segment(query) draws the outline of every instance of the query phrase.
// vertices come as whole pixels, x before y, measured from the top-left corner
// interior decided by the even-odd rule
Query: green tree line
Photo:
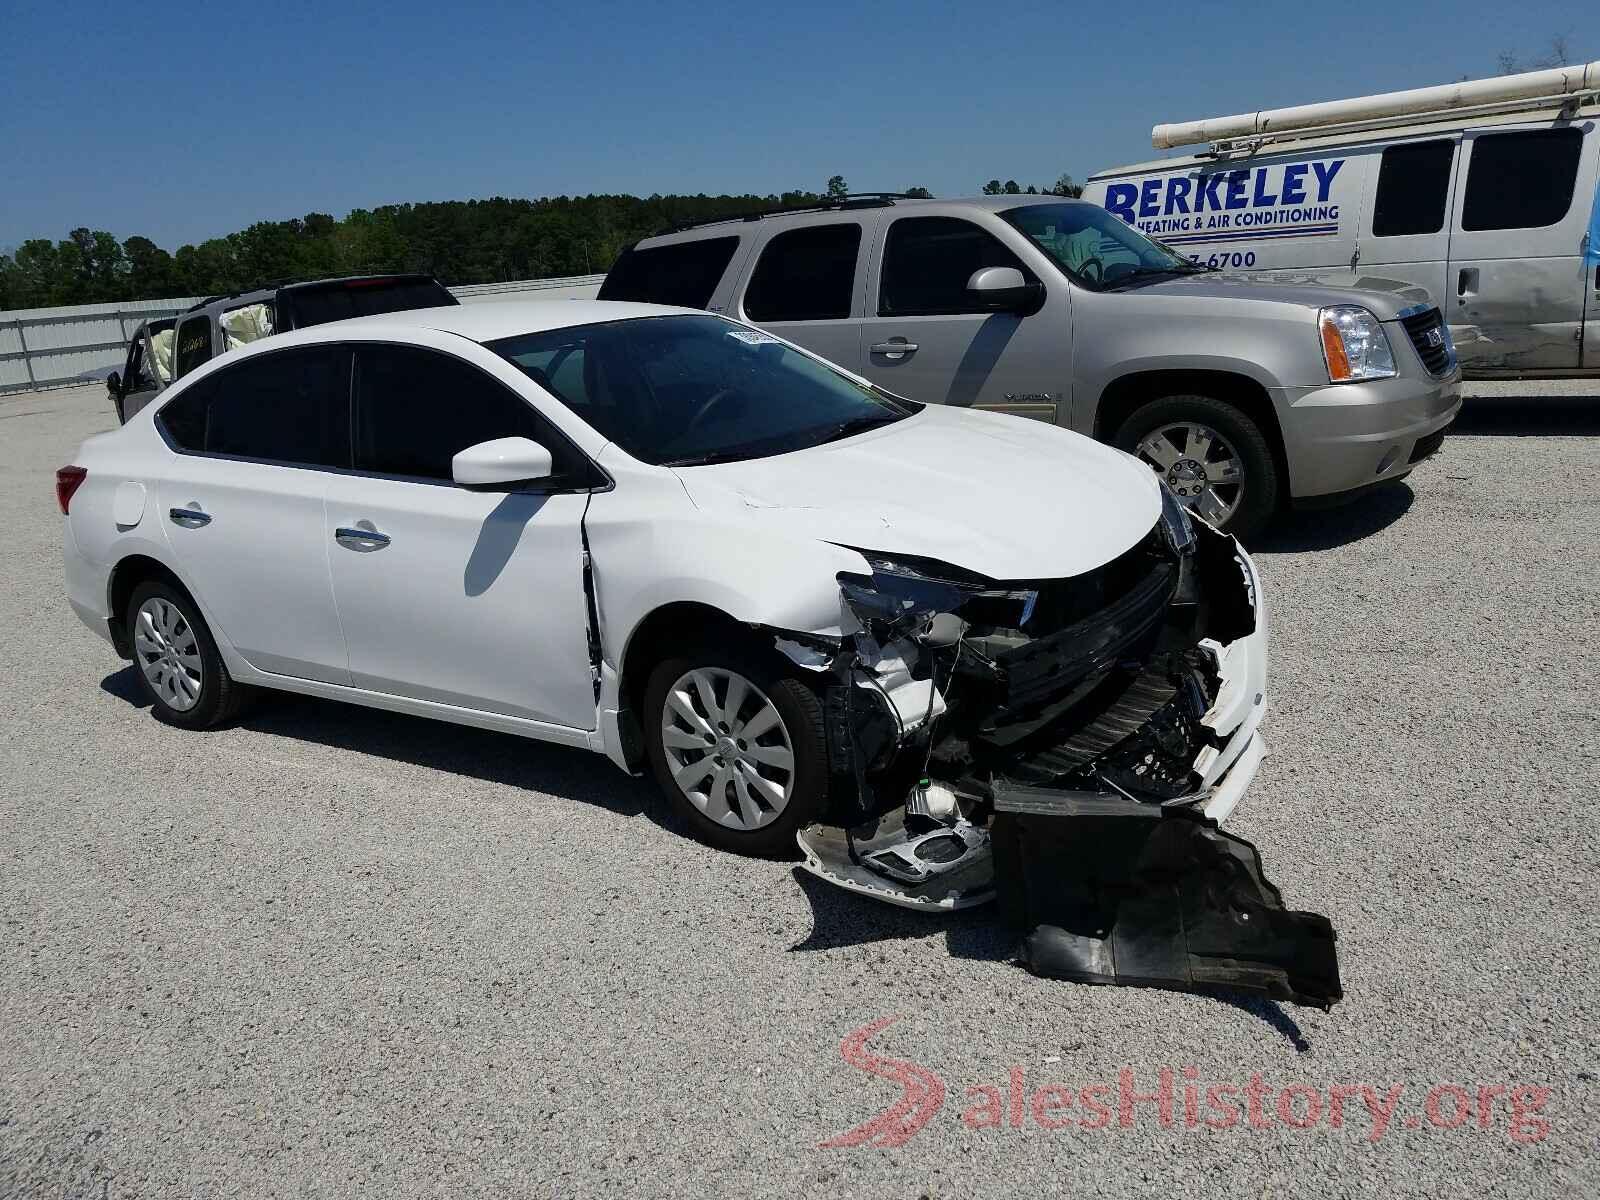
[[[256,223],[241,231],[169,252],[142,235],[121,240],[105,230],[74,229],[62,240],[30,239],[0,258],[0,310],[228,293],[276,281],[372,272],[416,271],[436,275],[446,286],[605,272],[626,245],[677,224],[787,207],[803,207],[846,194],[845,180],[834,175],[823,193],[796,191],[764,195],[598,195],[432,202],[353,210],[341,220],[320,212],[289,220]],[[917,186],[906,193],[926,197],[931,193]]]

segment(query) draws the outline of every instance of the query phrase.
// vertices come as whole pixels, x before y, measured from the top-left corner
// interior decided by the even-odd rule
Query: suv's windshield
[[[921,407],[866,387],[770,336],[712,315],[670,315],[563,328],[502,339],[487,344],[567,405],[589,425],[641,461],[662,465],[694,465],[775,454],[808,447],[901,419]]]
[[[1095,290],[1106,290],[1140,278],[1178,273],[1187,274],[1205,270],[1155,241],[1096,204],[1074,203],[1026,205],[1000,213],[1001,217],[1026,235],[1077,283]]]

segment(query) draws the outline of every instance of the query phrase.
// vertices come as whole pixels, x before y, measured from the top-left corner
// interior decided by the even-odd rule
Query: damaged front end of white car
[[[1263,603],[1253,565],[1234,539],[1196,521],[1163,489],[1162,519],[1135,546],[1098,568],[1070,579],[994,581],[941,562],[859,550],[871,572],[838,574],[841,602],[855,626],[838,639],[784,634],[776,644],[797,665],[834,676],[824,708],[840,823],[809,825],[797,834],[806,870],[830,883],[883,902],[932,911],[966,908],[994,899],[1023,936],[1022,961],[1042,974],[1088,982],[1139,983],[1171,987],[1238,986],[1325,1008],[1340,997],[1331,926],[1314,914],[1286,912],[1250,844],[1218,830],[1252,779],[1265,751],[1259,725],[1265,708],[1266,636]]]

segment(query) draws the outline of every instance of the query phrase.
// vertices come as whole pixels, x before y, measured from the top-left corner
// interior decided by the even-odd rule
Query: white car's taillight
[[[87,477],[87,470],[80,466],[71,465],[60,468],[56,473],[56,494],[58,505],[63,516],[68,515],[71,499]]]

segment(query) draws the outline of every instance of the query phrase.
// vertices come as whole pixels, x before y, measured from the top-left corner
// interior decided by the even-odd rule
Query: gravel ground
[[[502,736],[303,699],[270,699],[234,729],[189,735],[158,725],[141,706],[131,674],[64,604],[50,472],[110,418],[98,387],[0,399],[0,522],[8,546],[0,590],[0,1087],[0,1195],[67,1197],[380,1194],[965,1196],[1093,1191],[1097,1196],[1594,1195],[1600,1187],[1600,1013],[1596,905],[1600,528],[1600,387],[1505,385],[1477,390],[1458,435],[1405,485],[1348,508],[1287,521],[1258,550],[1273,611],[1272,753],[1230,828],[1256,842],[1289,905],[1328,913],[1338,930],[1347,998],[1329,1014],[1259,1001],[1068,985],[1030,978],[981,914],[936,920],[877,906],[797,877],[790,865],[725,857],[678,835],[645,786],[594,757]],[[820,1147],[899,1098],[897,1083],[844,1062],[839,1042],[854,1029],[892,1016],[870,1048],[933,1072],[947,1090],[943,1107],[903,1146]],[[1163,1066],[1178,1071],[1171,1124],[1148,1102],[1132,1109],[1132,1127],[1042,1129],[1027,1104],[1010,1113],[1011,1067],[1025,1090],[1107,1084],[1114,1111],[1123,1067],[1139,1092],[1154,1092]],[[1203,1087],[1263,1080],[1262,1126],[1187,1127],[1183,1068]],[[1383,1132],[1354,1092],[1332,1128],[1330,1088],[1363,1085],[1400,1100]],[[1316,1127],[1290,1128],[1275,1101],[1290,1083],[1321,1090]],[[1003,1123],[985,1125],[983,1084],[999,1089]],[[1527,1087],[1515,1127],[1509,1097],[1478,1086]],[[1307,1117],[1311,1098],[1291,1092],[1291,1117]]]

